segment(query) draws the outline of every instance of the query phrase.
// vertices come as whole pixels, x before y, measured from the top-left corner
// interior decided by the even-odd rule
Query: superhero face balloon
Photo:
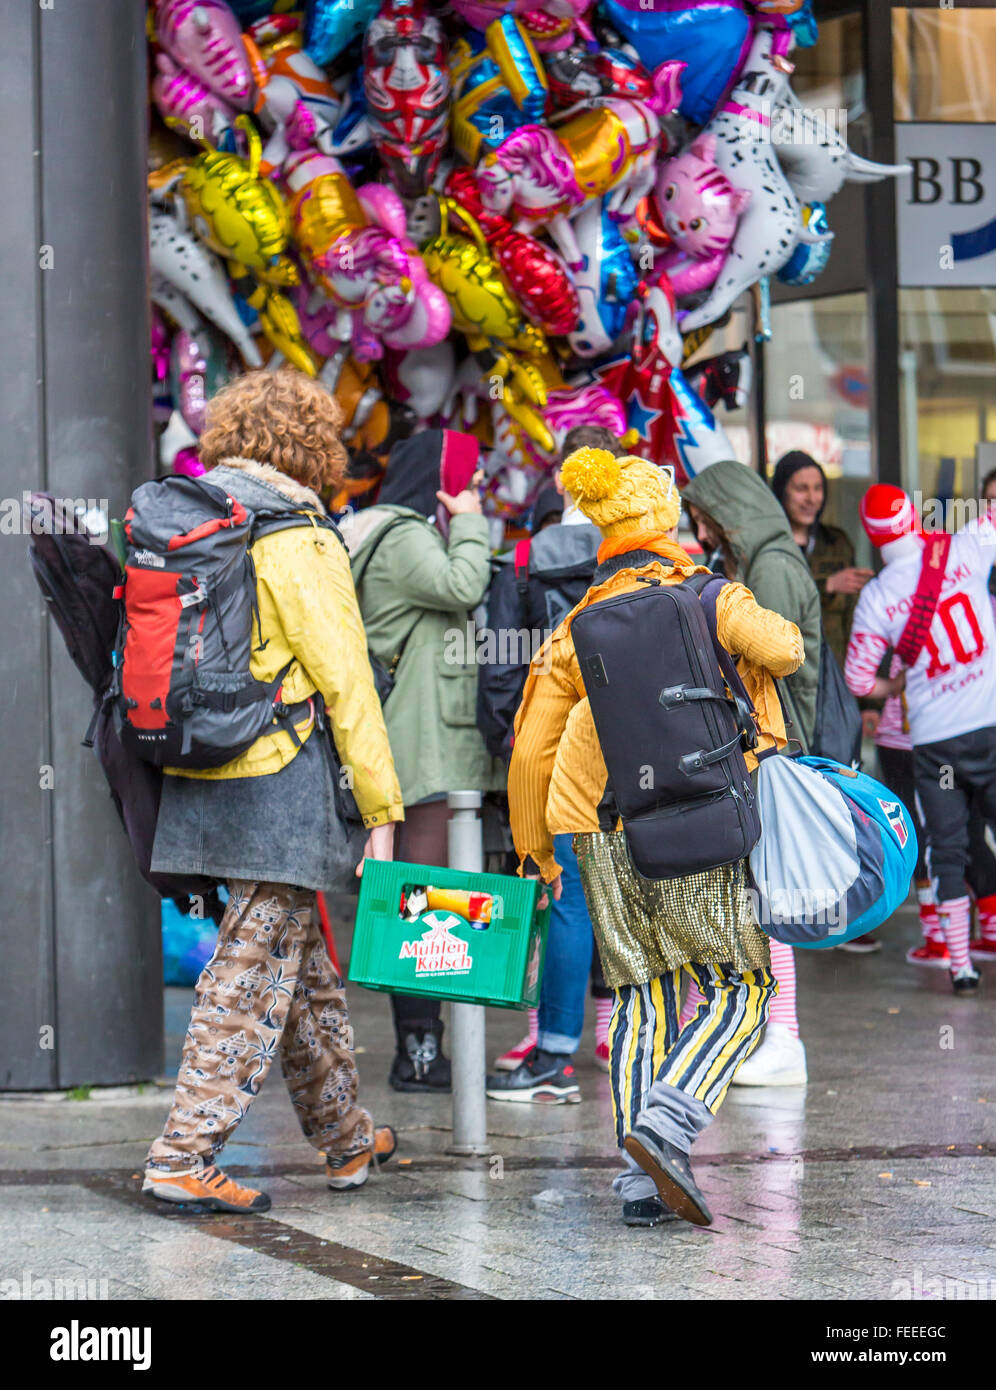
[[[423,193],[436,171],[447,140],[450,85],[446,45],[440,20],[424,11],[422,0],[389,0],[367,30],[364,43],[364,87],[372,136],[381,158],[400,191],[413,197]]]

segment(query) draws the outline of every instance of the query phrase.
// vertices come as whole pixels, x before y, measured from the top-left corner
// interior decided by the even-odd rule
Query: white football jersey
[[[988,587],[988,575],[996,560],[996,527],[988,517],[968,524],[952,537],[940,596],[926,641],[914,666],[906,672],[906,704],[913,745],[932,743],[996,723],[996,627]],[[856,695],[868,694],[885,651],[896,646],[905,628],[922,566],[918,555],[891,561],[861,592],[855,612],[845,670],[848,685]]]

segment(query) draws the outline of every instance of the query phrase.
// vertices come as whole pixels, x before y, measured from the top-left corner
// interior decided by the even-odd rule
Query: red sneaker
[[[920,946],[910,949],[906,954],[907,962],[916,965],[949,969],[950,957],[946,944],[929,939],[925,939]]]
[[[595,1048],[594,1058],[596,1065],[603,1071],[608,1072],[610,1068],[608,1043],[601,1043]]]
[[[520,1043],[497,1058],[494,1064],[496,1071],[514,1072],[520,1066],[536,1045],[535,1040],[527,1036]]]
[[[980,939],[972,943],[970,949],[970,955],[973,960],[984,961],[991,961],[996,960],[996,941]]]

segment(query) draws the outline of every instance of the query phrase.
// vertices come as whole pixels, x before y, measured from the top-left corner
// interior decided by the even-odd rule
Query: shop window
[[[966,9],[956,5],[934,9],[895,9],[893,13],[894,113],[896,121],[996,122],[996,86],[992,79],[992,61],[996,46],[996,8]]]
[[[802,449],[823,465],[831,484],[824,519],[846,530],[861,554],[865,538],[857,520],[857,502],[871,481],[867,298],[863,292],[775,305],[772,311],[773,335],[765,350],[765,399],[766,447],[770,469],[786,451]]]
[[[952,497],[965,499],[977,496],[981,474],[992,466],[991,443],[996,441],[996,288],[906,289],[900,290],[900,370],[903,436],[903,486],[927,499]]]

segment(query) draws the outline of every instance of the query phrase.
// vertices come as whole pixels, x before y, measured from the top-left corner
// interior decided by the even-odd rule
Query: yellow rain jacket
[[[603,583],[593,586],[546,642],[532,662],[515,722],[515,735],[508,782],[511,828],[521,867],[531,857],[545,881],[552,882],[561,871],[553,852],[553,837],[558,834],[599,831],[598,807],[606,788],[607,774],[570,631],[572,617],[590,604],[637,588],[639,577],[650,577],[671,585],[704,570],[675,547],[676,558],[673,567],[657,561],[619,570]],[[717,604],[717,628],[720,641],[737,659],[737,667],[755,707],[760,734],[758,749],[786,745],[786,731],[773,678],[793,674],[805,657],[800,629],[774,612],[761,607],[743,584],[729,582],[720,592]],[[749,770],[757,760],[745,753]]]
[[[284,702],[294,704],[313,697],[324,700],[340,762],[352,769],[353,794],[366,827],[405,819],[402,798],[367,652],[367,641],[356,598],[347,550],[332,532],[301,525],[264,535],[253,546],[262,639],[252,651],[250,673],[261,682],[270,682],[291,661],[282,689]],[[299,748],[286,730],[278,729],[259,738],[244,754],[221,767],[203,770],[166,768],[170,775],[209,779],[225,779],[262,776],[277,772],[294,758]],[[315,494],[269,465],[232,458],[221,464],[275,488],[303,509],[321,513],[321,503]],[[312,735],[315,725],[311,714],[295,726],[302,742]]]

